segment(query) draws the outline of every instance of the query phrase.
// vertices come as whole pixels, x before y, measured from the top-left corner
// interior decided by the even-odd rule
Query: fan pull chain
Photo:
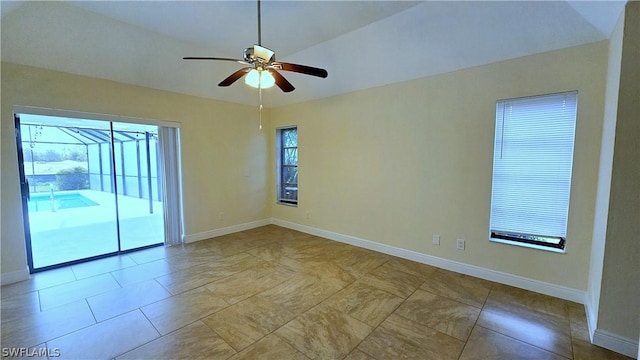
[[[262,89],[263,88],[259,87],[259,130],[262,130],[262,112],[263,108],[262,101]]]

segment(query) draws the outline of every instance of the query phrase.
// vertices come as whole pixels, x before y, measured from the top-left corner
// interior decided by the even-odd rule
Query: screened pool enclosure
[[[23,121],[21,126],[25,171],[32,193],[49,192],[52,187],[57,191],[66,190],[83,190],[88,189],[113,193],[115,189],[111,179],[114,173],[118,194],[149,200],[150,211],[153,212],[153,200],[161,197],[161,184],[158,177],[157,146],[157,130],[150,126],[136,125],[146,129],[113,130],[115,146],[112,153],[110,130],[106,129],[94,129],[36,124],[28,124]],[[119,168],[113,169],[114,157],[119,159]]]
[[[161,169],[159,159],[158,126],[34,115],[20,114],[17,120],[21,142],[18,150],[24,177],[23,196],[27,193],[27,210],[30,239],[28,246],[32,263],[32,267],[36,269],[163,243],[164,235]]]

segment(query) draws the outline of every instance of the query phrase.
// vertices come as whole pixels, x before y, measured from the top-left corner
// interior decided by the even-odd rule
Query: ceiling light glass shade
[[[261,77],[260,84],[262,88],[269,88],[274,86],[275,84],[275,80],[271,73],[268,71],[262,71],[261,73]]]
[[[245,84],[246,84],[255,88],[260,88],[264,89],[269,88],[275,85],[275,80],[269,71],[252,69],[245,77]]]

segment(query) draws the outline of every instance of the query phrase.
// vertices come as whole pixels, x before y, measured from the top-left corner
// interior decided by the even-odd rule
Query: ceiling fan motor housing
[[[267,64],[271,62],[275,61],[275,53],[271,50],[267,48],[257,45],[252,46],[254,47],[246,48],[244,49],[243,56],[245,60],[250,63],[255,63],[256,61],[262,64]]]
[[[253,47],[249,47],[251,48],[245,48],[243,52],[243,57],[245,61],[249,63],[253,63],[255,60],[253,54]]]

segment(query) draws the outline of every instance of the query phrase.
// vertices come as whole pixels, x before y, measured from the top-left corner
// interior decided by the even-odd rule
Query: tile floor
[[[28,348],[23,355],[49,351],[50,358],[83,359],[465,359],[629,359],[589,344],[584,308],[578,304],[475,278],[274,226],[267,226],[182,246],[156,248],[37,274],[31,280],[1,287],[1,348]]]

